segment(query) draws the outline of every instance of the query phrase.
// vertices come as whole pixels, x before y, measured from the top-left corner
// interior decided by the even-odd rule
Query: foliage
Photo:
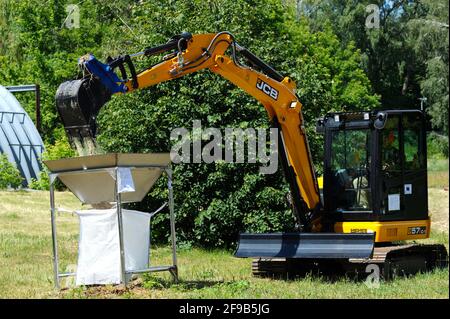
[[[71,147],[66,136],[61,134],[61,137],[53,144],[46,145],[45,150],[42,156],[43,160],[55,160],[59,159],[72,157],[76,155],[74,150]]]
[[[449,115],[448,111],[449,105],[448,61],[446,62],[438,57],[436,57],[427,61],[427,78],[420,83],[424,94],[429,101],[426,111],[431,116],[433,127],[441,131],[448,136],[448,129],[449,125],[448,121]]]
[[[380,0],[348,1],[330,0],[326,1],[312,0],[302,1],[297,7],[299,17],[308,21],[314,31],[332,27],[343,46],[354,43],[357,48],[361,50],[364,67],[375,92],[381,96],[382,106],[386,108],[420,108],[419,98],[423,96],[428,99],[425,108],[430,116],[433,127],[447,134],[448,130],[448,70],[449,66],[448,59],[449,46],[448,31],[448,0],[430,0],[410,1],[396,0],[392,1]],[[373,13],[372,9],[367,9],[369,5],[376,5],[379,9],[379,28],[366,28],[367,19],[371,21],[369,14]]]
[[[0,154],[0,189],[5,189],[10,187],[16,189],[22,185],[23,179],[20,173],[15,164],[9,162],[8,157],[4,154]]]
[[[60,139],[58,139],[52,146],[51,144],[46,146],[45,151],[42,155],[42,160],[53,160],[71,157],[75,156],[75,151],[71,148],[66,136],[62,135]],[[49,176],[49,172],[47,168],[43,164],[43,169],[40,173],[38,179],[33,178],[29,186],[31,189],[42,190],[49,190],[50,184]],[[55,188],[59,190],[65,189],[64,185],[58,180],[55,183]]]
[[[420,77],[421,94],[427,98],[425,105],[427,113],[431,116],[431,121],[434,128],[448,135],[448,119],[449,115],[448,111],[449,99],[449,28],[449,2],[445,0],[423,0],[424,13],[421,17],[411,20],[408,25],[409,29],[409,34],[414,44],[414,52],[425,65],[425,72]]]
[[[42,168],[44,169],[39,173],[38,179],[32,178],[30,183],[28,185],[30,189],[39,190],[49,190],[50,188],[49,172],[46,168]]]
[[[441,135],[434,132],[432,132],[427,135],[427,148],[428,156],[434,158],[442,158],[440,157],[448,158],[449,154],[449,143],[448,136]]]
[[[63,22],[67,15],[64,7],[72,1],[62,0],[51,0],[47,1],[27,0],[18,2],[14,0],[0,0],[0,33],[2,37],[0,47],[0,84],[5,85],[15,85],[33,83],[40,84],[41,88],[43,137],[46,143],[54,143],[57,137],[54,133],[55,129],[61,125],[57,117],[54,101],[54,97],[59,84],[68,79],[72,78],[77,69],[77,58],[88,52],[98,53],[99,43],[107,30],[103,23],[108,24],[112,17],[105,17],[101,10],[101,5],[87,0],[80,7],[80,15],[83,19],[79,29],[68,29],[63,27]],[[27,112],[33,117],[33,97],[30,93],[20,97]],[[8,34],[4,41],[3,34]]]

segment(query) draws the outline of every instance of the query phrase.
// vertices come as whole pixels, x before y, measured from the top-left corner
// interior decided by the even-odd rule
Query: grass
[[[145,275],[141,284],[129,290],[118,290],[114,287],[80,288],[69,290],[62,295],[66,298],[107,298],[116,297],[118,292],[124,298],[248,298],[386,298],[448,298],[448,270],[437,270],[431,273],[421,274],[408,279],[403,277],[392,282],[382,282],[379,288],[368,288],[364,282],[356,282],[344,278],[331,282],[324,278],[309,276],[297,279],[287,280],[254,278],[250,276],[249,271],[252,261],[245,259],[236,259],[229,253],[221,251],[206,251],[195,249],[191,250],[179,252],[181,283],[175,284],[167,274],[155,275]],[[160,248],[156,251],[157,261],[168,262],[170,258],[170,250],[166,248]]]
[[[56,297],[52,288],[51,235],[48,192],[0,192],[0,298],[37,298]],[[60,216],[61,221],[60,226],[61,247],[64,252],[62,256],[63,261],[75,260],[78,227],[76,217],[68,216]],[[69,208],[78,208],[80,205],[74,196],[69,193],[61,193],[57,195]]]
[[[428,159],[428,184],[429,188],[428,197],[429,209],[433,222],[433,228],[438,231],[443,231],[448,233],[449,225],[449,170],[448,172],[449,159],[434,158],[432,159]]]
[[[449,160],[447,159],[435,158],[437,159],[428,159],[428,186],[431,188],[447,188],[448,191],[449,183]]]
[[[289,280],[279,280],[251,277],[251,259],[235,259],[230,251],[218,250],[209,251],[195,248],[179,248],[178,255],[180,283],[174,284],[168,274],[164,273],[145,275],[133,282],[131,288],[127,289],[112,286],[92,287],[73,287],[73,280],[67,279],[62,285],[70,288],[58,292],[53,288],[52,249],[48,192],[38,191],[29,192],[19,191],[17,192],[0,192],[0,298],[334,298],[449,298],[449,278],[448,269],[442,269],[408,278],[398,278],[391,282],[381,282],[379,288],[368,288],[363,281],[356,282],[346,278],[331,281],[321,277],[308,276]],[[429,175],[433,185],[443,185],[429,189],[429,207],[433,223],[432,236],[426,242],[444,243],[448,250],[448,224],[449,212],[448,179],[443,183],[435,181],[435,175]],[[78,232],[78,217],[63,212],[58,218],[58,234],[60,249],[61,271],[75,270]],[[171,256],[169,247],[157,247],[152,250],[152,263],[156,265],[170,263]],[[69,192],[57,193],[57,200],[68,209],[78,209],[82,207],[76,198]]]
[[[435,158],[429,158],[428,161],[428,171],[435,172],[447,172],[448,174],[449,164],[449,159],[437,157]]]

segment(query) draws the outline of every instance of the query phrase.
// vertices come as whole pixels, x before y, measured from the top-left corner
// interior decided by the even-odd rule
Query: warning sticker
[[[400,194],[389,194],[388,197],[388,210],[391,211],[396,211],[400,210]]]

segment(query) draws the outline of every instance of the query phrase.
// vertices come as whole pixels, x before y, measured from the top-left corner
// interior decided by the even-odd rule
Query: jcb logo
[[[262,80],[258,78],[257,81],[256,87],[263,92],[275,100],[277,100],[279,92],[275,89],[270,86],[270,85],[266,83]]]

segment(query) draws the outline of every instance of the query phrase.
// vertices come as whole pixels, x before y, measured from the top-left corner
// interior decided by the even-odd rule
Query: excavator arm
[[[296,86],[293,80],[288,77],[284,77],[236,42],[232,34],[228,32],[222,32],[215,34],[203,34],[193,35],[186,33],[173,37],[168,43],[156,47],[148,48],[132,56],[128,55],[114,59],[109,58],[106,64],[99,62],[91,54],[80,58],[79,63],[84,72],[83,80],[65,82],[59,88],[57,94],[57,107],[71,141],[80,141],[87,137],[95,137],[95,119],[101,107],[115,93],[126,93],[145,88],[166,81],[178,78],[203,69],[207,69],[222,76],[252,96],[264,106],[273,125],[279,128],[279,149],[285,175],[290,185],[293,204],[297,218],[304,228],[309,226],[311,213],[317,210],[320,205],[319,193],[301,112],[302,106],[295,93]],[[168,52],[161,62],[148,68],[136,74],[131,58],[137,55],[149,56],[163,53]],[[239,63],[238,56],[245,59],[251,67]],[[118,67],[123,78],[122,80],[113,71]],[[126,65],[132,76],[127,80]],[[231,50],[231,57],[225,54]]]

